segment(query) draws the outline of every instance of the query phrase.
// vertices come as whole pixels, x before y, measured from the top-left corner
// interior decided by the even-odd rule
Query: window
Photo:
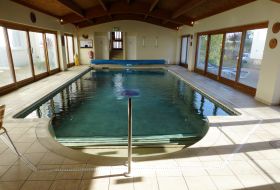
[[[0,22],[0,95],[4,94],[25,85],[45,77],[49,74],[53,74],[59,71],[59,63],[58,54],[56,33],[51,31],[47,31],[40,29],[31,27],[23,26],[19,24],[4,22]]]
[[[202,74],[231,86],[252,95],[255,95],[260,72],[260,68],[263,57],[263,53],[267,34],[268,21],[264,23],[261,23],[244,26],[235,27],[208,32],[198,33],[197,51],[195,71]],[[204,72],[204,68],[208,69]]]
[[[122,33],[120,32],[114,32],[114,39],[117,40],[122,40]]]
[[[204,71],[205,69],[206,54],[207,46],[208,36],[206,35],[201,35],[200,37],[199,35],[198,49],[197,53],[197,57],[196,68]]]
[[[22,45],[18,46],[11,45],[12,58],[13,60],[14,68],[16,76],[16,80],[19,81],[32,77],[31,61],[30,60],[27,36],[27,32],[25,31],[20,30],[8,29],[8,31],[9,41],[12,42],[18,40],[21,42],[16,42],[16,44],[20,44]]]
[[[5,86],[14,82],[13,79],[11,68],[9,64],[8,51],[8,49],[6,43],[4,28],[0,26],[0,87]]]
[[[209,54],[207,68],[207,72],[217,75],[218,75],[219,71],[220,63],[221,59],[221,55],[223,39],[223,34],[219,34],[215,35],[211,35],[210,37]]]
[[[248,30],[246,33],[245,41],[243,45],[243,51],[241,63],[241,68],[239,76],[239,82],[245,85],[247,85],[251,87],[256,88],[259,77],[261,63],[262,61],[266,38],[267,33],[267,29],[265,28],[266,29],[262,29]]]
[[[181,51],[180,64],[184,66],[187,66],[188,64],[188,53],[190,40],[190,36],[182,36],[181,43]]]
[[[29,32],[30,41],[31,49],[31,53],[34,67],[35,75],[36,75],[47,72],[46,58],[45,55],[43,38],[43,34],[38,32]]]
[[[237,66],[238,62],[240,48],[242,32],[236,32],[234,33],[227,33],[226,36],[224,52],[222,69],[221,74],[222,77],[235,81],[236,79]]]
[[[122,32],[112,32],[112,49],[117,50],[121,50],[123,49],[123,45],[122,42],[123,44]]]
[[[66,55],[67,59],[67,65],[69,66],[73,66],[74,64],[74,45],[73,36],[69,34],[65,34],[64,38],[65,40]]]
[[[122,49],[122,43],[117,41],[114,41],[113,44],[113,48],[116,49]]]
[[[47,33],[46,34],[46,44],[47,46],[48,58],[50,70],[58,69],[59,68],[58,57],[57,51],[56,36],[55,34]]]

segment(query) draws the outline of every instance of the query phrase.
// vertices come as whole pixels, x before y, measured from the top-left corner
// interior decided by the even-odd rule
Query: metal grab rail
[[[132,101],[130,97],[129,96],[128,103],[128,164],[127,162],[128,166],[128,170],[125,174],[125,176],[130,176],[131,174],[132,155]]]

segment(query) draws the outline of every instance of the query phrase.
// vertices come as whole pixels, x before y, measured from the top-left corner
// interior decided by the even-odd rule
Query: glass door
[[[43,37],[43,33],[35,32],[29,32],[30,42],[32,58],[34,67],[35,75],[38,75],[43,73],[47,73],[47,67],[45,53],[44,42]]]
[[[207,73],[213,74],[217,76],[218,76],[219,72],[220,65],[221,59],[222,48],[223,42],[223,34],[214,34],[216,35],[211,35],[209,39],[210,41],[208,56],[207,69]]]
[[[183,66],[187,67],[188,65],[188,58],[189,42],[189,36],[182,36],[181,41],[181,53],[180,64]]]
[[[22,30],[8,29],[8,37],[11,50],[12,58],[14,66],[15,73],[17,82],[27,79],[31,78],[33,77],[31,60],[30,57],[28,45],[27,32]]]
[[[205,71],[206,59],[207,51],[208,39],[208,35],[200,35],[198,39],[198,45],[197,54],[196,65],[196,69],[200,70],[204,72]]]
[[[51,33],[46,33],[46,43],[48,58],[49,68],[50,66],[50,71],[57,69],[59,69],[58,54],[57,50],[57,46],[56,35]]]
[[[9,62],[10,62],[9,60],[8,53],[8,49],[6,41],[5,33],[4,28],[0,26],[0,88],[7,85],[11,84],[15,82],[13,76],[12,72],[12,68]]]
[[[234,32],[232,33],[226,33],[225,40],[225,44],[223,56],[223,62],[221,70],[221,77],[228,80],[232,81],[236,81],[237,67],[239,59],[239,55],[241,42],[242,32]]]

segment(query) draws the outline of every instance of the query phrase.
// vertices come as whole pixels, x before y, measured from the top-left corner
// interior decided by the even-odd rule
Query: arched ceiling
[[[117,20],[137,20],[169,28],[174,29],[183,25],[192,25],[193,22],[237,7],[254,1],[256,0],[10,0],[56,17],[63,20],[62,24],[71,23],[81,28]]]

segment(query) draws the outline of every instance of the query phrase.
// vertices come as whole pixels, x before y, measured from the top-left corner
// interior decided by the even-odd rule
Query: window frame
[[[115,31],[111,33],[111,39],[112,37],[111,44],[112,50],[121,50],[119,51],[123,50],[123,32],[119,31]],[[121,44],[121,48],[115,48],[114,46],[114,42],[120,43]],[[118,32],[120,33],[121,38],[115,38],[115,33]]]
[[[189,49],[191,45],[192,37],[189,33],[188,35],[182,35],[181,38],[180,54],[180,61],[179,65],[184,67],[187,68],[188,68],[189,62],[188,64],[189,53]],[[182,53],[183,39],[186,38],[187,38],[187,42],[186,53],[186,63],[182,63]]]
[[[268,28],[268,21],[259,23],[252,24],[239,26],[210,31],[202,32],[197,33],[197,39],[196,37],[197,42],[196,47],[195,61],[194,72],[204,75],[214,80],[218,81],[222,83],[230,86],[244,92],[253,96],[256,94],[256,88],[251,87],[241,83],[238,80],[240,75],[242,58],[244,51],[244,44],[246,36],[246,32],[249,30]],[[236,67],[236,73],[235,80],[231,80],[223,77],[221,76],[221,72],[223,65],[223,61],[226,36],[227,33],[233,33],[235,32],[241,32],[241,39],[239,51],[238,55],[238,59]],[[209,47],[211,39],[211,35],[215,35],[217,34],[223,34],[223,38],[220,62],[218,75],[217,75],[207,72],[209,53]],[[205,66],[204,70],[197,68],[197,63],[199,48],[199,40],[201,35],[206,35],[208,36],[207,41],[206,53]]]
[[[50,75],[52,75],[61,71],[60,64],[58,45],[58,41],[57,32],[51,30],[38,28],[21,24],[17,24],[1,20],[0,21],[0,26],[3,27],[4,32],[4,36],[7,50],[6,49],[8,56],[8,65],[9,65],[13,80],[13,83],[0,87],[0,95],[2,95],[34,82],[46,77]],[[27,44],[29,60],[30,60],[32,76],[28,78],[18,81],[17,82],[14,64],[11,47],[9,38],[8,33],[8,29],[23,31],[26,33],[27,39]],[[32,59],[31,48],[29,32],[37,32],[42,33],[43,37],[43,41],[45,56],[45,63],[47,66],[47,72],[42,73],[35,76],[33,60]],[[45,36],[47,32],[55,35],[56,41],[56,47],[58,64],[58,68],[57,68],[53,70],[49,70],[48,60],[47,53]]]
[[[73,49],[72,48],[73,54],[73,59],[74,61],[75,57],[74,59],[75,53],[74,37],[73,34],[65,33],[64,34],[65,38],[64,39],[65,49],[67,52],[67,67],[69,68],[75,65],[74,62],[72,63],[70,63],[69,52],[69,50],[68,39],[66,38],[71,37],[72,37]]]

